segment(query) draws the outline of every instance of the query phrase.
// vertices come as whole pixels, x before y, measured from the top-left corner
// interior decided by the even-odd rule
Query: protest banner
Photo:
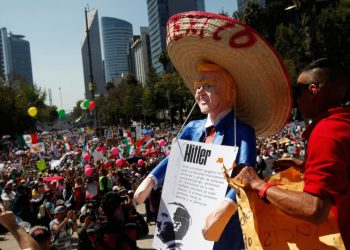
[[[235,160],[237,154],[238,148],[236,147],[208,144],[184,140],[174,140],[168,163],[167,170],[163,186],[162,196],[157,219],[157,225],[154,236],[153,245],[154,249],[172,249],[180,246],[182,250],[191,249],[202,249],[200,250],[212,249],[213,245],[213,241],[207,241],[203,238],[201,230],[202,230],[206,216],[220,204],[224,199],[228,185],[221,173],[221,166],[232,166]]]
[[[36,162],[36,165],[39,172],[44,172],[46,169],[46,164],[44,159],[41,160]]]
[[[41,143],[32,144],[30,148],[30,152],[32,153],[36,153],[45,152],[45,146],[43,142],[39,142]]]
[[[320,250],[334,250],[345,249],[336,220],[332,212],[329,213],[328,220],[324,223],[316,225],[306,221],[294,218],[284,213],[273,205],[262,201],[255,192],[245,192],[233,179],[227,178],[230,186],[237,190],[237,198],[238,210],[245,243],[245,249],[250,250],[250,249],[285,250],[307,249]],[[277,186],[280,188],[295,191],[302,191],[304,186],[304,182],[302,178],[302,174],[294,168],[290,168],[266,179],[267,183],[281,182],[284,186]]]

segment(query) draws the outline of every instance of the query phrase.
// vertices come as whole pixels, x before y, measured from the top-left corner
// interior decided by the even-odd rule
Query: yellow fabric
[[[308,249],[319,249],[326,250],[330,249],[334,250],[345,249],[334,214],[330,213],[327,222],[320,225],[315,225],[305,221],[293,218],[285,214],[273,205],[264,203],[258,196],[256,192],[246,192],[242,189],[226,174],[226,178],[231,186],[237,191],[237,198],[238,208],[246,249],[267,249],[271,250]],[[282,182],[285,186],[278,186],[281,188],[296,191],[302,191],[304,186],[304,182],[299,171],[293,168],[290,168],[267,179],[266,182]]]

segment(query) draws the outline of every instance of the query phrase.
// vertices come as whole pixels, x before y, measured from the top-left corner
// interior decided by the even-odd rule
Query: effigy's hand
[[[139,204],[142,204],[149,195],[155,185],[155,182],[150,177],[146,177],[138,187],[135,192],[134,197],[135,201]]]
[[[231,217],[237,210],[237,205],[234,201],[230,201],[224,200],[219,206],[208,214],[205,219],[205,223],[203,228],[202,229],[202,233],[204,238],[209,241],[218,241],[226,225]]]

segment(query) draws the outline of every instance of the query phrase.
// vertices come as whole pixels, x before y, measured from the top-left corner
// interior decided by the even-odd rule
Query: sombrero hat
[[[237,83],[238,91],[237,101],[235,106],[237,117],[254,128],[257,136],[266,136],[278,132],[285,124],[291,112],[292,104],[292,95],[289,77],[283,64],[277,53],[263,37],[251,27],[231,18],[221,15],[203,12],[186,12],[174,15],[169,20],[167,26],[167,48],[168,54],[173,64],[183,79],[188,88],[194,93],[193,83],[196,79],[198,72],[197,67],[200,62],[212,62],[226,69]]]

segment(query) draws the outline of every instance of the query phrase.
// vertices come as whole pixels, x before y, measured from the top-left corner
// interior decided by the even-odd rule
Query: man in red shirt
[[[345,71],[342,67],[333,63],[327,59],[320,59],[313,62],[302,71],[297,80],[296,93],[298,106],[303,118],[312,122],[303,134],[304,138],[308,140],[306,157],[304,162],[293,160],[286,161],[280,160],[275,163],[275,167],[282,169],[292,165],[298,165],[305,168],[304,176],[305,186],[303,192],[296,192],[282,189],[276,186],[271,186],[257,176],[254,169],[246,166],[235,179],[243,184],[244,189],[256,191],[262,196],[285,213],[294,217],[306,220],[316,224],[326,222],[331,209],[337,219],[338,224],[346,249],[350,249],[350,107],[343,106],[345,102],[349,100],[349,80]]]

